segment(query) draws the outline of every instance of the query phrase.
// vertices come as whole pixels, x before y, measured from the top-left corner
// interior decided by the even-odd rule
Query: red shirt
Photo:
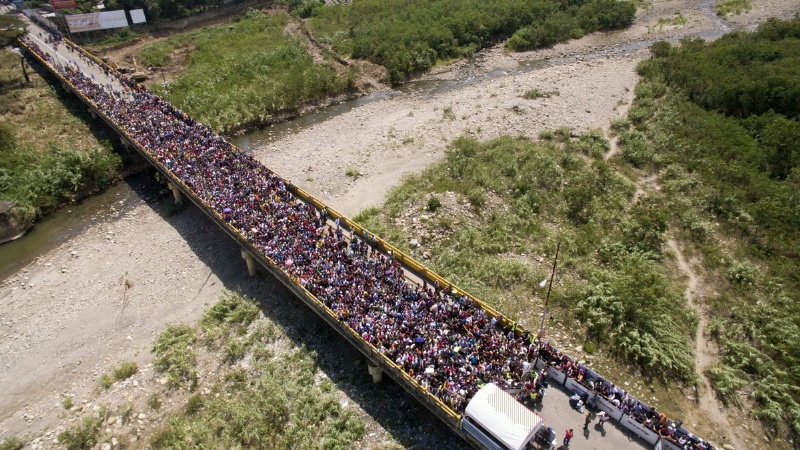
[[[571,439],[573,436],[573,432],[570,430],[566,430],[565,435],[566,438]]]

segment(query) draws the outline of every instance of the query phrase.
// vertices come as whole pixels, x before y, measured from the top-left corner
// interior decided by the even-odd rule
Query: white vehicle
[[[482,387],[470,401],[465,410],[461,423],[461,428],[463,432],[486,449],[497,450],[551,449],[555,447],[556,438],[555,433],[545,427],[543,418],[520,403],[515,398],[492,383]]]

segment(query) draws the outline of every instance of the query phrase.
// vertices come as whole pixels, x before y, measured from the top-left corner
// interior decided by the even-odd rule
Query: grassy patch
[[[139,55],[140,56],[139,63],[145,66],[162,67],[168,64],[171,58],[171,54],[175,48],[168,42],[162,41],[156,41],[145,46],[140,50]]]
[[[147,402],[147,404],[149,408],[155,411],[159,411],[162,406],[162,401],[160,395],[157,393],[153,393],[148,397]]]
[[[677,27],[682,26],[688,23],[688,19],[680,13],[674,15],[669,17],[662,17],[658,19],[658,24],[661,29],[665,26],[670,26]]]
[[[101,411],[98,415],[84,417],[82,421],[63,432],[58,435],[59,444],[64,446],[68,450],[82,450],[90,448],[96,445],[99,432],[103,423],[107,417],[105,411]]]
[[[304,102],[344,92],[354,87],[354,74],[338,75],[332,66],[325,63],[317,64],[301,42],[282,32],[290,19],[287,15],[279,13],[268,15],[252,10],[233,22],[177,34],[164,41],[145,47],[140,57],[155,63],[163,63],[174,49],[192,48],[188,55],[188,65],[185,71],[168,86],[172,102],[189,114],[220,132],[224,132],[269,122],[276,112],[295,110]],[[150,86],[160,93],[164,88],[157,82]]]
[[[8,438],[4,438],[2,442],[0,442],[0,450],[20,450],[24,448],[25,442],[15,437],[10,437]]]
[[[722,17],[726,17],[730,15],[735,15],[750,11],[751,7],[749,0],[723,0],[718,2],[716,6],[716,11],[718,15]]]
[[[152,351],[156,356],[154,363],[154,368],[165,376],[169,387],[188,386],[191,390],[196,386],[197,376],[195,368],[196,362],[196,353],[192,346],[196,339],[196,331],[193,327],[183,324],[170,324],[165,331],[160,334],[155,343]]]
[[[31,84],[21,84],[23,80],[19,56],[5,49],[0,49],[0,87],[3,97],[0,107],[0,199],[16,201],[19,215],[27,221],[31,221],[61,205],[78,199],[106,186],[118,177],[122,160],[113,150],[110,142],[102,142],[96,138],[111,139],[111,135],[103,126],[92,127],[84,105],[78,100],[51,86],[28,66],[27,71],[31,79]]]
[[[537,88],[534,88],[527,91],[523,94],[523,98],[528,99],[550,98],[555,95],[560,95],[559,91],[544,91]]]
[[[114,381],[112,377],[105,373],[101,375],[100,380],[100,386],[104,389],[108,389],[113,385]]]
[[[129,378],[138,372],[138,367],[136,363],[131,361],[125,361],[118,367],[114,369],[114,379],[117,381],[121,381],[125,380]]]
[[[70,396],[66,397],[62,400],[62,407],[66,410],[67,410],[71,409],[73,405],[73,401],[72,397],[68,397]]]
[[[314,382],[318,372],[315,354],[302,346],[275,354],[264,354],[276,335],[275,325],[258,316],[258,310],[251,301],[235,293],[226,293],[221,300],[204,314],[197,338],[208,341],[206,333],[236,337],[246,344],[243,358],[248,361],[247,369],[234,365],[221,365],[205,391],[211,395],[196,393],[190,396],[179,410],[169,415],[162,426],[154,432],[150,443],[153,448],[179,448],[190,442],[198,448],[303,448],[313,442],[319,448],[348,449],[364,435],[365,427],[357,415],[341,406],[336,392]],[[228,360],[223,351],[216,354],[222,362]],[[258,323],[243,330],[242,324]]]

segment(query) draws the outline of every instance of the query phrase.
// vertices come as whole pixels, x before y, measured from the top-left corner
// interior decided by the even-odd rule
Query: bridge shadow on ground
[[[263,268],[256,277],[248,278],[246,265],[240,254],[240,247],[222,229],[193,203],[176,208],[167,190],[151,177],[138,176],[129,179],[128,184],[144,201],[179,233],[191,250],[212,272],[226,289],[238,292],[259,300],[264,315],[283,328],[288,338],[297,346],[303,346],[316,353],[315,360],[321,371],[354,403],[358,404],[371,418],[366,418],[368,434],[376,428],[369,423],[374,420],[406,448],[466,449],[471,447],[388,376],[384,376],[382,384],[374,384],[368,372],[365,357]]]

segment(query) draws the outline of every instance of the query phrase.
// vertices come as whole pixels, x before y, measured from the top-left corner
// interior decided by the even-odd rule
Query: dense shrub
[[[568,2],[549,0],[487,0],[476,2],[465,0],[364,0],[345,5],[332,5],[314,8],[310,25],[318,39],[331,44],[339,53],[372,61],[387,67],[391,83],[399,83],[411,75],[428,70],[439,61],[471,55],[478,50],[500,39],[511,37],[508,46],[514,50],[525,50],[583,36],[584,33],[618,28],[631,22],[635,8],[634,3],[611,0],[575,0]]]
[[[798,106],[800,66],[800,21],[769,20],[754,32],[734,32],[710,43],[688,39],[675,48],[664,43],[653,47],[653,58],[640,64],[639,70],[647,86],[667,86],[666,96],[657,89],[637,89],[637,102],[650,106],[648,119],[640,122],[635,140],[623,143],[623,153],[633,163],[648,161],[640,156],[651,154],[667,169],[661,172],[661,184],[665,191],[663,208],[669,210],[688,238],[697,243],[716,294],[708,303],[710,315],[715,318],[707,330],[719,344],[721,361],[704,371],[722,400],[736,405],[747,392],[754,401],[753,414],[780,434],[787,432],[796,443],[800,437],[800,370],[800,315],[797,308],[800,289],[800,203],[796,201],[800,187]]]

